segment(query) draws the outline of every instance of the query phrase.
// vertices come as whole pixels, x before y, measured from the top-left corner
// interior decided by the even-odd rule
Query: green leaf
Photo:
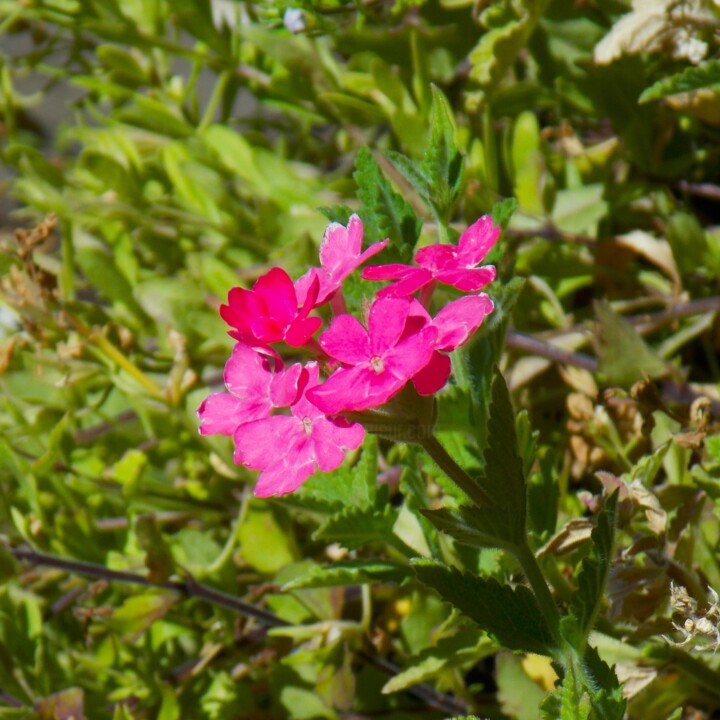
[[[358,153],[356,160],[356,169],[353,176],[358,188],[357,193],[362,204],[360,215],[364,225],[365,239],[367,243],[377,242],[389,237],[397,259],[409,261],[420,233],[421,224],[408,202],[394,191],[369,149],[363,147]],[[387,256],[387,249],[382,256]]]
[[[4,545],[0,543],[0,587],[17,574],[20,568],[20,567],[9,549]]]
[[[487,446],[483,453],[484,467],[481,475],[475,480],[493,502],[492,507],[482,506],[466,507],[455,513],[447,511],[437,511],[423,514],[435,524],[442,523],[449,532],[454,524],[453,535],[463,542],[475,542],[480,546],[501,547],[508,549],[524,547],[526,540],[526,486],[522,461],[518,453],[515,417],[507,387],[501,373],[497,370],[491,386],[491,395],[487,425]]]
[[[463,159],[456,142],[455,136],[456,132],[453,112],[443,92],[433,84],[432,89],[432,105],[430,119],[431,126],[428,146],[419,168],[422,175],[430,180],[428,198],[439,217],[444,219],[448,217],[462,188],[463,172]]]
[[[504,2],[493,4],[483,15],[482,20],[490,26],[469,55],[471,65],[470,78],[482,88],[482,92],[469,97],[470,108],[476,109],[486,93],[492,92],[502,79],[509,68],[515,61],[519,53],[526,47],[544,7],[548,3],[536,0],[521,0],[521,2]]]
[[[392,535],[393,527],[397,519],[397,511],[389,505],[385,505],[383,509],[379,510],[371,507],[359,508],[349,508],[327,519],[314,533],[314,539],[335,541],[352,550],[371,541],[387,541]]]
[[[173,596],[147,593],[128,597],[114,613],[110,621],[110,626],[122,637],[125,642],[133,643],[147,630],[151,627],[154,622],[165,615],[175,601]]]
[[[541,216],[545,214],[545,208],[543,200],[543,185],[545,170],[545,160],[540,148],[540,127],[535,113],[529,110],[521,113],[516,120],[513,129],[511,153],[512,170],[514,175],[514,192],[520,206],[526,211]]]
[[[336,470],[328,473],[320,473],[310,477],[293,497],[299,499],[304,506],[324,512],[337,512],[346,507],[359,508],[374,506],[377,490],[377,467],[378,457],[376,436],[367,434],[363,443],[361,456],[358,462],[351,466],[346,463]]]
[[[699,66],[691,66],[686,68],[681,72],[658,81],[643,91],[638,100],[642,104],[680,93],[689,92],[705,88],[709,88],[715,91],[720,91],[720,59],[714,59],[706,62]]]
[[[599,359],[598,372],[608,384],[624,386],[628,386],[641,379],[646,374],[653,378],[665,375],[667,370],[664,362],[653,353],[631,324],[625,319],[615,313],[606,301],[594,303],[598,325],[596,337],[596,348]]]
[[[506,716],[519,720],[537,720],[538,714],[538,709],[544,700],[546,693],[542,688],[527,675],[522,666],[522,662],[520,658],[509,653],[499,653],[495,661],[495,677],[498,688],[498,698],[503,712]]]
[[[462,544],[472,547],[503,547],[504,543],[499,537],[493,527],[483,528],[477,520],[474,509],[464,506],[456,510],[441,508],[433,510],[427,509],[420,510],[423,516],[429,520],[436,529],[449,535]]]
[[[708,249],[707,237],[705,231],[695,215],[683,212],[676,212],[670,218],[667,224],[666,233],[667,240],[671,247],[673,256],[682,274],[689,274],[694,272],[703,265],[703,261]]]
[[[561,231],[572,234],[582,234],[596,237],[598,223],[607,215],[609,204],[604,198],[605,188],[604,184],[597,183],[574,188],[561,190],[557,192],[552,214],[552,220],[555,226]]]
[[[503,231],[506,230],[512,217],[518,206],[518,202],[515,198],[512,197],[506,198],[494,204],[491,213],[494,223],[500,225]]]
[[[259,502],[251,504],[245,515],[241,524],[238,529],[238,538],[241,547],[242,557],[251,565],[261,573],[273,574],[295,561],[299,559],[298,552],[295,542],[280,511],[265,504]]]
[[[507,585],[500,585],[495,579],[486,579],[458,571],[440,562],[424,559],[417,559],[411,562],[420,582],[437,592],[441,597],[474,621],[484,630],[497,639],[500,644],[508,649],[543,654],[551,654],[552,636],[533,594],[527,587],[519,585],[514,588]]]
[[[75,256],[78,263],[91,285],[107,300],[112,303],[123,306],[136,316],[137,320],[147,320],[147,316],[133,295],[133,288],[126,278],[118,269],[112,254],[99,245],[94,244],[79,248]]]
[[[420,654],[409,661],[410,667],[397,673],[383,687],[382,692],[387,694],[404,690],[414,685],[435,679],[443,672],[471,663],[475,663],[493,653],[496,648],[486,639],[482,638],[475,629],[466,629],[451,637],[441,638],[434,646],[424,649]]]
[[[568,617],[563,619],[561,624],[564,636],[575,648],[582,649],[593,626],[601,605],[611,561],[615,529],[618,492],[616,490],[605,502],[604,506],[597,517],[597,523],[591,534],[592,547],[589,556],[582,561],[582,566],[577,578],[577,588],[571,598],[568,610]]]
[[[133,530],[139,546],[145,553],[145,564],[148,571],[148,577],[151,582],[159,584],[165,583],[174,570],[174,564],[173,557],[153,516],[144,515],[136,518],[133,524]]]
[[[300,576],[290,581],[283,586],[283,590],[302,588],[334,587],[374,583],[403,582],[412,576],[411,570],[408,566],[389,561],[379,560],[346,560],[335,562],[328,567],[311,566]]]
[[[626,706],[620,685],[614,672],[599,656],[593,647],[588,649],[580,665],[577,657],[573,657],[566,668],[562,684],[551,694],[546,699],[540,708],[542,720],[623,720]]]

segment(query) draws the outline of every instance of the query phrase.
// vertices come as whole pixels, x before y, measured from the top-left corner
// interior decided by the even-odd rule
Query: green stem
[[[75,280],[74,276],[75,256],[73,229],[72,222],[65,220],[62,224],[62,267],[60,277],[60,282],[62,295],[64,302],[69,302],[75,299]]]
[[[560,642],[560,634],[559,630],[560,618],[559,612],[536,558],[530,547],[526,543],[523,547],[517,548],[514,553],[533,591],[540,608],[556,641]]]
[[[205,130],[211,125],[214,120],[217,108],[227,85],[233,74],[231,70],[225,70],[220,75],[216,83],[198,128],[198,132]]]
[[[433,434],[418,439],[418,442],[450,479],[477,505],[481,507],[491,507],[495,504],[490,497],[456,462],[449,454]]]
[[[111,361],[130,375],[153,396],[159,400],[166,401],[165,393],[144,373],[133,363],[99,331],[89,328],[76,318],[74,318],[75,327],[87,340],[90,344],[95,346],[105,358]]]

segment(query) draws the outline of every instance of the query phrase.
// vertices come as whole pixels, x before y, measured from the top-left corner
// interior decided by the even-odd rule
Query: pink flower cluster
[[[330,471],[342,464],[346,450],[358,448],[364,439],[364,427],[345,415],[384,406],[410,382],[421,395],[432,395],[445,385],[451,369],[448,353],[467,342],[493,308],[492,300],[479,290],[495,278],[494,266],[477,267],[498,239],[500,230],[487,215],[479,219],[462,234],[457,245],[431,245],[416,252],[414,265],[391,264],[364,268],[363,279],[397,281],[380,290],[369,309],[365,325],[344,310],[342,283],[359,266],[386,246],[389,239],[362,250],[363,223],[353,214],[347,226],[332,222],[327,228],[320,249],[320,267],[312,268],[295,282],[281,268],[274,268],[256,281],[252,289],[233,288],[219,311],[237,342],[225,368],[224,379],[227,391],[210,395],[199,408],[200,434],[222,434],[234,438],[234,462],[262,472],[254,489],[257,497],[290,493],[317,470]],[[468,293],[446,305],[432,317],[428,311],[433,289],[439,282]],[[308,350],[316,359],[286,367],[273,344],[281,343]],[[317,340],[313,339],[324,321],[311,312],[327,303],[335,316]],[[328,371],[321,381],[320,368]]]

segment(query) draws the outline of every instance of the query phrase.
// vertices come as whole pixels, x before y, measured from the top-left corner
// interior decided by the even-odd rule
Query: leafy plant
[[[502,2],[233,2],[77,0],[0,1],[0,148],[2,163],[0,262],[0,718],[340,717],[344,713],[404,717],[621,718],[711,717],[720,704],[715,646],[720,449],[717,416],[720,237],[718,232],[717,9],[712,3]],[[489,291],[495,307],[471,342],[452,353],[451,382],[402,417],[365,416],[366,439],[334,470],[311,477],[293,494],[267,499],[252,497],[258,474],[235,462],[228,438],[198,434],[197,407],[223,383],[223,367],[235,344],[217,311],[233,287],[251,288],[274,264],[296,280],[315,264],[328,219],[346,226],[354,212],[363,220],[365,247],[391,239],[371,264],[410,264],[417,251],[437,243],[456,245],[462,232],[485,214],[503,229],[486,261],[498,269]],[[344,281],[346,307],[359,318],[381,286],[352,274]],[[432,314],[458,298],[452,286],[436,287]],[[304,358],[296,347],[286,353],[287,366]]]

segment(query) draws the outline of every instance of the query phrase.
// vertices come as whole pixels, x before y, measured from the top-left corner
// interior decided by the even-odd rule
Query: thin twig
[[[683,180],[678,183],[678,187],[684,192],[714,200],[720,200],[720,186],[707,183],[692,183]]]
[[[128,572],[112,570],[100,565],[56,556],[43,553],[26,546],[9,548],[12,555],[18,560],[32,564],[60,569],[73,573],[102,579],[112,582],[121,582],[177,592],[188,597],[200,598],[238,613],[252,617],[269,626],[284,626],[288,624],[272,613],[232,596],[190,579],[183,581],[168,581],[164,583],[155,583],[144,576]]]
[[[586,354],[565,350],[549,342],[527,334],[512,330],[507,332],[506,346],[552,360],[561,364],[572,365],[593,372],[597,372],[598,360]]]
[[[26,546],[16,547],[5,545],[10,553],[19,561],[35,565],[55,568],[72,573],[106,580],[110,582],[119,582],[172,591],[188,597],[198,598],[217,606],[223,607],[239,614],[249,616],[268,626],[281,627],[291,625],[273,613],[233,596],[198,582],[191,578],[184,581],[170,581],[163,583],[154,583],[144,576],[133,573],[113,570],[100,565],[56,556],[40,552]],[[454,715],[467,713],[470,709],[465,702],[442,694],[430,686],[422,683],[409,687],[407,691],[433,708]],[[358,654],[368,663],[391,676],[399,674],[399,667],[393,663],[366,651],[362,651]],[[4,695],[0,694],[0,703],[4,702]]]
[[[8,707],[17,708],[22,708],[27,706],[23,702],[8,693],[0,691],[0,704]]]

